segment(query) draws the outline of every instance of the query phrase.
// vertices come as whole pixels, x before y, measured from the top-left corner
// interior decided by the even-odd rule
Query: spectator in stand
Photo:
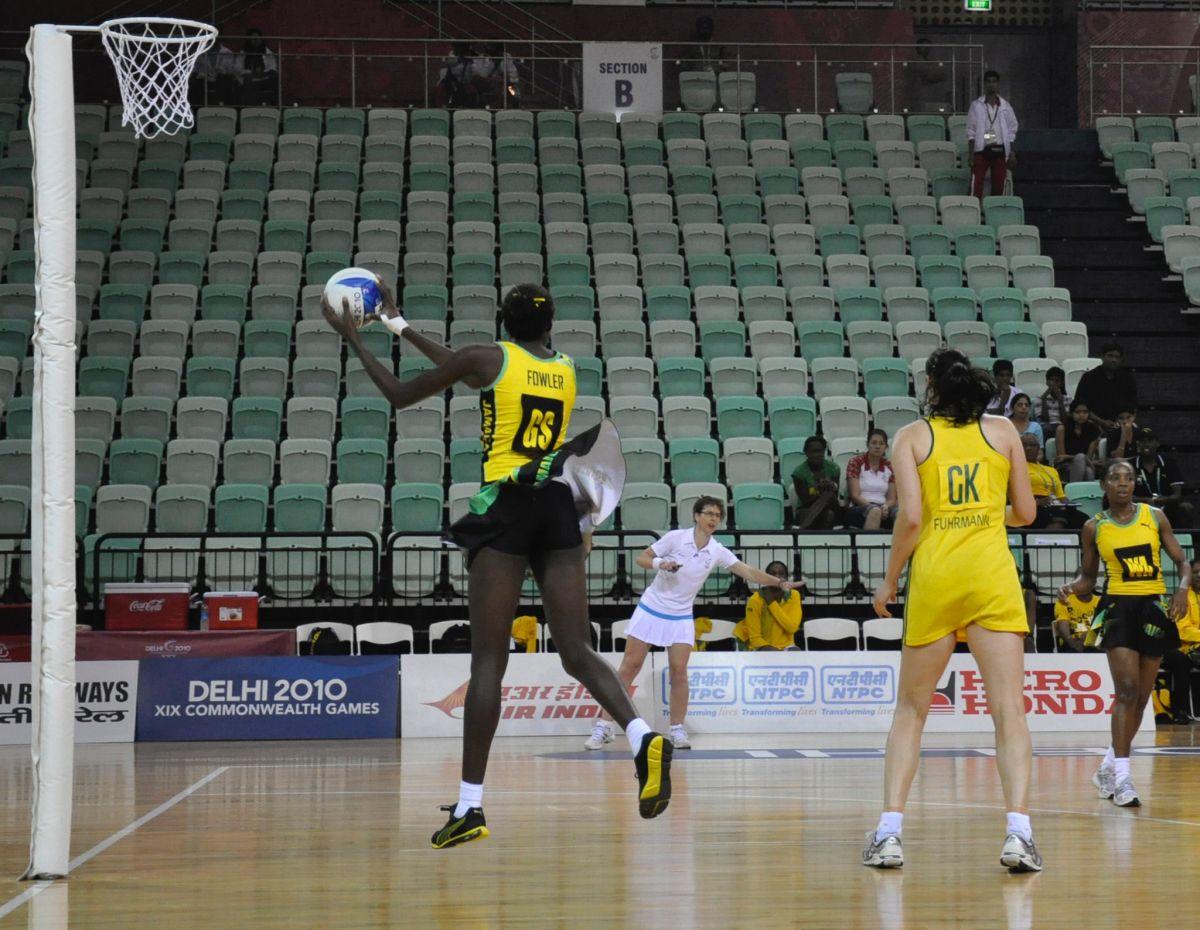
[[[501,43],[489,43],[483,55],[475,58],[470,65],[470,78],[481,104],[500,108],[520,106],[518,75],[514,61]]]
[[[1021,435],[1032,492],[1037,506],[1037,516],[1029,528],[1042,529],[1063,529],[1072,525],[1081,526],[1087,519],[1067,502],[1065,491],[1056,470],[1041,462],[1041,448],[1032,432]]]
[[[827,457],[828,445],[823,437],[815,435],[807,438],[804,445],[805,460],[794,469],[791,475],[797,501],[796,526],[800,529],[828,529],[840,522],[842,509],[839,498],[840,469],[837,463]]]
[[[218,42],[206,53],[199,58],[193,70],[191,92],[194,106],[198,106],[234,103],[237,98],[237,85],[238,55],[224,43]]]
[[[245,42],[242,51],[238,57],[237,68],[238,79],[241,85],[241,101],[243,105],[264,105],[279,102],[279,97],[277,57],[267,46],[260,30],[256,28],[247,29]]]
[[[846,512],[846,524],[869,530],[891,528],[897,505],[897,493],[893,469],[886,457],[888,437],[884,430],[876,428],[869,431],[867,442],[867,451],[853,458],[848,462],[846,472],[849,503]]]
[[[951,109],[950,92],[950,69],[946,68],[943,62],[931,58],[932,43],[928,37],[921,37],[916,42],[915,57],[904,68],[908,83],[907,92],[910,112],[919,113],[944,113]]]
[[[1072,591],[1065,602],[1059,600],[1055,602],[1053,628],[1059,652],[1097,652],[1096,647],[1085,645],[1099,602],[1099,598],[1093,593],[1089,593],[1084,599]]]
[[[992,366],[993,378],[996,384],[997,392],[985,413],[1002,416],[1011,416],[1013,403],[1016,397],[1024,392],[1014,384],[1014,370],[1012,362],[1006,359],[996,359]]]
[[[967,120],[967,136],[973,156],[972,170],[974,195],[982,200],[984,193],[984,175],[991,171],[991,195],[1003,195],[1008,169],[1016,165],[1015,142],[1018,130],[1018,122],[1010,103],[998,94],[999,73],[989,69],[984,76],[984,94],[970,105]]]
[[[738,648],[758,651],[767,650],[793,650],[797,648],[794,638],[800,627],[802,616],[802,598],[799,590],[786,591],[778,586],[763,586],[759,591],[753,594],[747,602],[744,619],[735,626],[733,635],[738,642]],[[774,561],[765,567],[765,572],[782,582],[789,581],[789,570],[783,561]]]
[[[1021,436],[1028,434],[1037,438],[1039,448],[1044,447],[1044,435],[1041,425],[1035,420],[1031,419],[1032,401],[1026,393],[1019,393],[1013,396],[1012,405],[1012,411],[1009,417],[1013,422]]]
[[[1046,371],[1046,389],[1037,400],[1036,409],[1036,417],[1042,428],[1044,436],[1055,437],[1058,425],[1068,419],[1072,399],[1065,389],[1065,374],[1062,368],[1054,366]]]
[[[1165,652],[1162,665],[1171,673],[1170,706],[1172,724],[1187,725],[1195,722],[1193,716],[1196,709],[1193,705],[1191,689],[1192,672],[1200,669],[1200,578],[1196,577],[1200,569],[1200,559],[1192,560],[1192,583],[1188,593],[1188,613],[1176,623],[1181,641],[1180,648]]]
[[[472,107],[478,104],[477,94],[471,84],[470,77],[471,64],[476,54],[469,42],[456,42],[452,47],[451,53],[445,60],[438,77],[438,82],[434,90],[434,104],[439,107]]]
[[[1177,475],[1175,470],[1159,452],[1158,439],[1150,428],[1141,428],[1136,435],[1137,456],[1133,460],[1136,484],[1134,494],[1135,502],[1146,503],[1162,509],[1173,527],[1191,528],[1196,526],[1193,506],[1182,498],[1184,482]]]
[[[724,56],[722,47],[712,42],[715,28],[712,16],[702,15],[695,20],[695,43],[690,50],[690,60],[683,63],[690,69],[700,71],[706,70],[715,72],[719,70]]]
[[[1136,437],[1138,430],[1136,422],[1136,411],[1124,410],[1117,415],[1115,428],[1108,430],[1106,458],[1110,460],[1132,458],[1136,452]]]
[[[1086,403],[1094,419],[1105,429],[1115,429],[1117,415],[1123,411],[1137,410],[1139,405],[1137,387],[1132,373],[1122,367],[1123,351],[1119,343],[1109,342],[1102,347],[1102,364],[1084,373],[1080,379],[1074,399]]]
[[[1071,407],[1071,419],[1058,427],[1056,441],[1056,458],[1054,464],[1065,482],[1095,480],[1100,434],[1100,427],[1091,421],[1090,410],[1086,402],[1077,396]]]

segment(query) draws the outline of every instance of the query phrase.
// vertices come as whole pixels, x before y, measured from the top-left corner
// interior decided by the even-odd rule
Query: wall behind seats
[[[1120,115],[1123,83],[1125,115],[1133,115],[1138,110],[1155,113],[1190,114],[1194,112],[1188,85],[1188,75],[1197,73],[1197,43],[1200,39],[1200,18],[1194,13],[1159,11],[1120,12],[1114,11],[1081,10],[1078,15],[1078,55],[1077,64],[1080,125],[1091,125],[1093,116]],[[1156,50],[1142,49],[1126,54],[1126,59],[1137,62],[1120,68],[1120,52],[1097,52],[1098,60],[1108,62],[1107,67],[1089,69],[1089,49],[1093,46],[1118,46],[1123,45],[1156,46],[1185,46],[1178,50]]]

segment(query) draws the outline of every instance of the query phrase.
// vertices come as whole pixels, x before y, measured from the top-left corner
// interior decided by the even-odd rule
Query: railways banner
[[[397,656],[268,657],[212,659],[181,659],[171,662],[147,661],[141,662],[137,735],[139,740],[236,740],[393,738],[396,734],[397,706]]]
[[[557,654],[512,654],[503,680],[501,714],[497,736],[578,735],[585,738],[601,711],[587,689],[564,672]],[[463,708],[470,670],[470,656],[465,654],[407,655],[401,657],[401,736],[461,737]],[[654,706],[650,692],[651,664],[649,659],[634,682],[633,699],[641,715],[649,720]],[[603,657],[615,666],[620,662],[620,655],[608,654]]]
[[[80,661],[75,664],[76,682],[75,741],[80,743],[133,742],[137,702],[138,663],[134,661]],[[32,694],[29,662],[0,664],[0,744],[28,744],[31,738]]]
[[[790,652],[695,653],[691,658],[688,727],[698,733],[779,732],[885,732],[890,728],[898,686],[899,654],[891,652]],[[1104,655],[1098,654],[1025,655],[1025,701],[1027,720],[1032,731],[1108,731],[1114,691]],[[926,730],[930,732],[991,731],[992,726],[982,677],[971,655],[954,653],[933,694]],[[665,726],[668,719],[667,669],[661,659],[655,666],[655,717],[651,725]],[[1150,707],[1142,721],[1142,730],[1155,728]]]

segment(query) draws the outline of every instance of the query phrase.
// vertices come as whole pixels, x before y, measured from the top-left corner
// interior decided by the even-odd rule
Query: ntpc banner
[[[583,74],[584,110],[590,112],[611,112],[619,116],[628,112],[643,114],[661,115],[663,110],[662,48],[660,44],[625,42],[597,43],[583,43]]]
[[[134,740],[135,715],[137,704],[138,663],[134,661],[91,661],[75,663],[76,683],[75,742],[80,743],[130,742]],[[31,665],[27,663],[0,664],[0,744],[30,743],[32,712]]]
[[[690,688],[688,727],[698,733],[779,732],[886,732],[892,724],[898,685],[900,654],[889,652],[745,652],[737,653],[693,653],[689,666]],[[1109,731],[1114,694],[1105,656],[1101,654],[1025,655],[1024,691],[1027,720],[1032,731]],[[983,679],[972,656],[954,653],[932,696],[926,729],[931,732],[992,731]],[[664,727],[668,720],[668,672],[661,655],[655,653],[655,722]],[[1153,711],[1149,705],[1140,729],[1154,731]]]
[[[146,661],[141,663],[138,699],[138,740],[238,740],[393,738],[396,734],[397,706],[397,656],[374,656],[268,657],[209,659],[181,659],[171,662]]]
[[[587,689],[564,672],[557,654],[512,654],[502,684],[501,717],[497,734],[503,736],[573,735],[586,737],[601,710]],[[470,672],[470,656],[465,654],[401,655],[401,736],[406,737],[461,737],[463,708]],[[650,690],[651,664],[648,660],[633,684],[633,701],[641,715],[648,718],[652,708]],[[605,653],[604,658],[615,666],[621,660],[619,655]]]

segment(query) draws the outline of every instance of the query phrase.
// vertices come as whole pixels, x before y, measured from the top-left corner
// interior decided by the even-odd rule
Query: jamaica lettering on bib
[[[1156,580],[1160,573],[1159,565],[1155,561],[1152,547],[1148,544],[1114,548],[1114,555],[1119,562],[1122,570],[1122,579],[1127,582]]]

